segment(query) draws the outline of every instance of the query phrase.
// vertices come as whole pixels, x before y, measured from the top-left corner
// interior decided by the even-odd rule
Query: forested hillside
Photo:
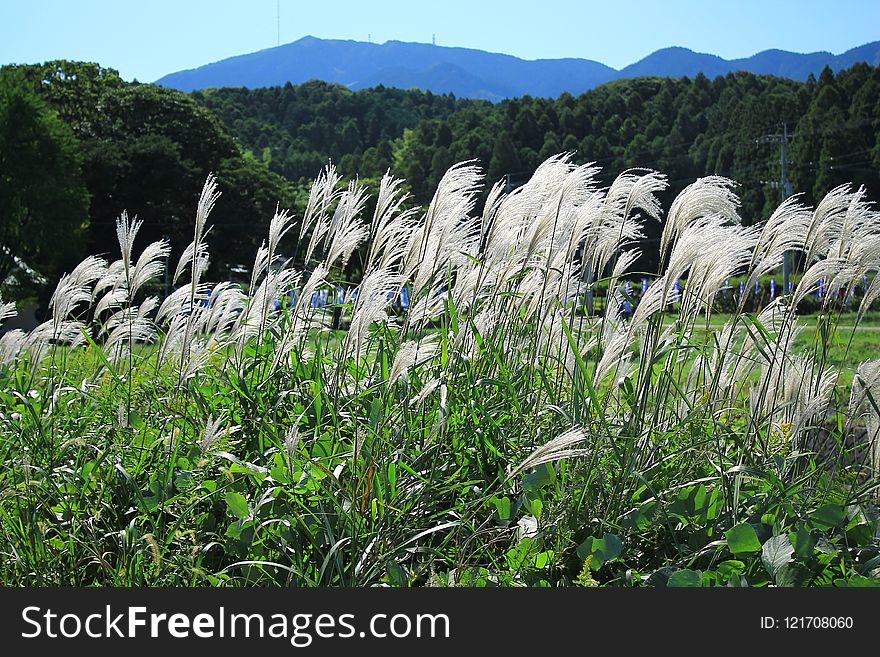
[[[188,242],[193,203],[209,170],[217,173],[224,196],[215,213],[213,269],[229,277],[255,248],[278,203],[301,212],[308,183],[331,158],[343,173],[373,185],[388,170],[405,179],[416,203],[426,203],[444,172],[455,162],[476,159],[491,180],[508,179],[512,189],[526,180],[541,160],[563,151],[573,152],[576,163],[596,162],[606,183],[620,171],[634,166],[666,172],[671,184],[661,200],[665,205],[695,178],[716,173],[736,180],[746,223],[765,218],[780,200],[780,145],[763,137],[780,134],[785,121],[789,135],[788,168],[793,190],[812,205],[834,186],[847,182],[866,186],[869,200],[880,200],[880,70],[862,63],[835,75],[829,68],[806,82],[740,72],[716,78],[644,78],[614,81],[577,97],[565,94],[555,99],[524,97],[495,104],[427,92],[379,87],[356,92],[325,81],[258,89],[224,88],[186,94],[156,86],[125,83],[114,70],[92,64],[52,62],[40,66],[5,67],[0,81],[5,174],[0,203],[7,210],[2,243],[46,274],[57,275],[84,253],[113,251],[113,223],[123,209],[145,221],[145,233],[151,240],[167,235],[177,253]],[[45,249],[45,240],[28,240],[21,227],[27,225],[33,236],[49,230],[60,238],[58,248]],[[652,247],[646,243],[641,267],[655,269]],[[659,224],[647,224],[648,239],[657,239]],[[37,190],[51,170],[53,183]],[[35,168],[45,168],[46,176],[34,176]]]
[[[329,156],[347,173],[378,178],[388,168],[407,179],[420,202],[451,163],[476,157],[493,180],[511,173],[513,184],[523,181],[544,158],[561,151],[574,151],[578,162],[594,161],[611,174],[629,167],[652,167],[669,173],[672,183],[670,197],[696,177],[716,173],[737,179],[747,221],[764,215],[779,201],[780,146],[757,143],[762,136],[781,133],[784,121],[790,134],[789,169],[795,192],[803,192],[811,203],[835,185],[848,181],[866,185],[874,199],[878,193],[880,70],[860,64],[836,75],[827,68],[820,77],[803,83],[781,78],[740,73],[714,78],[642,78],[612,82],[577,97],[565,94],[554,100],[525,97],[493,104],[419,92],[378,88],[355,92],[322,83],[259,89],[222,89],[194,93],[194,98],[215,112],[242,144],[290,180],[312,179]]]

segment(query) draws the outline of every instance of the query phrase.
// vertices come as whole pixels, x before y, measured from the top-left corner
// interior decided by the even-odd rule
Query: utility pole
[[[787,147],[789,140],[789,136],[787,128],[787,122],[783,122],[782,125],[783,130],[781,134],[770,135],[766,135],[756,140],[756,143],[763,144],[767,143],[776,144],[780,144],[781,148],[780,162],[781,164],[781,178],[779,183],[779,187],[781,192],[781,201],[783,202],[793,194],[793,188],[788,178],[788,166]],[[786,251],[783,261],[783,294],[789,294],[791,285],[790,282],[790,253]]]

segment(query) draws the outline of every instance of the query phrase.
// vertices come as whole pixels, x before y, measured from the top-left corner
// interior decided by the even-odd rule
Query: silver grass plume
[[[512,478],[521,472],[538,465],[561,459],[584,455],[589,453],[589,449],[575,448],[575,446],[589,439],[589,435],[583,428],[574,427],[554,438],[535,450],[517,466],[508,472],[508,479]]]
[[[836,187],[826,194],[816,207],[807,228],[807,233],[804,242],[805,262],[810,265],[815,259],[827,255],[833,242],[840,236],[844,221],[850,206],[853,196],[850,184],[846,184]]]
[[[338,203],[329,227],[328,236],[330,242],[325,265],[330,269],[337,259],[341,259],[341,264],[344,268],[351,255],[369,236],[369,229],[360,216],[366,201],[366,188],[352,181],[346,191],[341,197]]]
[[[854,378],[849,405],[850,414],[859,415],[865,419],[867,427],[871,458],[871,465],[875,474],[880,472],[880,409],[880,367],[880,360],[865,361],[860,365]]]
[[[694,222],[709,215],[719,215],[725,222],[742,223],[738,214],[739,200],[732,190],[735,184],[732,180],[718,176],[708,176],[697,180],[684,189],[676,198],[671,205],[661,238],[660,246],[661,260],[663,259],[672,244],[680,233]]]
[[[228,437],[240,430],[240,426],[226,426],[228,419],[224,412],[215,418],[211,415],[208,416],[206,423],[200,435],[200,446],[203,453],[207,452],[217,441],[224,437]]]
[[[748,268],[749,276],[744,286],[746,293],[750,293],[756,282],[763,276],[781,267],[787,251],[803,250],[812,213],[800,204],[799,196],[795,195],[787,199],[780,204],[763,225],[753,252],[753,256]]]
[[[15,316],[17,312],[15,302],[3,302],[0,299],[0,324],[1,324],[11,317]]]
[[[362,349],[370,328],[375,323],[393,324],[392,319],[388,313],[389,302],[388,295],[388,290],[399,290],[403,280],[400,275],[387,269],[379,269],[365,276],[359,288],[357,298],[354,303],[350,326],[342,345],[342,357],[346,358],[351,356],[358,357],[363,356]]]
[[[0,335],[0,365],[9,366],[14,364],[25,345],[27,335],[20,329],[12,329]]]
[[[628,218],[637,209],[644,211],[647,215],[659,221],[661,217],[661,206],[656,194],[665,190],[668,186],[666,176],[656,171],[641,169],[630,169],[618,175],[606,194],[605,201],[606,212],[624,219]]]
[[[337,186],[341,178],[338,174],[334,166],[331,162],[320,172],[318,177],[311,186],[309,195],[298,239],[302,240],[306,234],[320,217],[326,213],[327,209],[341,193]]]
[[[164,262],[170,251],[170,246],[166,240],[161,240],[152,243],[145,247],[131,271],[130,279],[127,281],[129,290],[129,298],[133,299],[144,285],[162,274],[165,266]]]
[[[388,380],[390,384],[405,376],[409,370],[430,361],[438,352],[440,347],[439,334],[434,334],[418,340],[406,341],[400,344],[389,372]]]
[[[437,274],[444,272],[460,258],[462,253],[477,255],[479,226],[474,225],[470,213],[474,208],[481,178],[480,170],[472,164],[464,162],[452,166],[440,181],[421,225],[413,231],[403,264],[404,275],[413,279],[413,294],[423,292]]]
[[[401,210],[402,206],[410,198],[409,194],[401,193],[399,189],[403,182],[386,173],[381,180],[375,209],[371,224],[371,239],[365,267],[366,270],[391,267],[402,261],[411,235],[416,225],[413,219],[416,209]]]

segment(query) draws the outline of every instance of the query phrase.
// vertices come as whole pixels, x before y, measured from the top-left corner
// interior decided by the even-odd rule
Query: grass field
[[[559,157],[548,160],[529,183],[508,195],[495,185],[484,208],[475,207],[481,174],[469,164],[452,167],[424,211],[406,210],[400,181],[384,178],[372,218],[362,217],[367,191],[327,169],[315,183],[303,218],[276,213],[247,286],[205,281],[208,218],[220,192],[209,178],[199,202],[191,247],[180,255],[172,277],[179,287],[167,300],[149,296],[149,283],[162,277],[169,246],[137,243],[138,223],[123,215],[118,222],[119,260],[88,259],[58,283],[48,322],[28,334],[12,331],[0,338],[0,578],[3,585],[240,586],[873,586],[880,582],[877,493],[880,369],[878,315],[842,314],[831,296],[816,316],[798,317],[793,311],[822,278],[847,289],[880,269],[880,220],[856,190],[835,189],[815,210],[787,202],[763,225],[742,227],[731,182],[714,176],[695,182],[664,212],[654,196],[667,185],[658,172],[625,171],[610,188],[599,188],[591,170]],[[584,317],[578,305],[587,279],[615,288],[634,261],[643,223],[663,218],[663,268],[629,317],[615,298],[600,317]],[[771,276],[789,250],[800,250],[810,264],[792,294],[753,312],[704,316],[726,278]],[[366,267],[358,288],[339,304],[340,331],[309,303],[313,292],[339,279],[344,263],[360,248]],[[297,241],[307,263],[304,272],[283,267],[277,256],[283,240]],[[392,311],[387,291],[406,285],[414,292],[406,312]],[[856,302],[866,312],[880,293],[877,276]],[[684,276],[695,282],[673,303],[673,282]],[[293,287],[298,297],[276,309]]]

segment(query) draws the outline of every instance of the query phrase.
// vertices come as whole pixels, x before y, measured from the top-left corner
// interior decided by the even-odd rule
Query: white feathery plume
[[[871,282],[868,286],[858,309],[858,321],[860,322],[866,313],[877,299],[880,298],[880,273],[876,272]]]
[[[118,280],[124,280],[124,262],[120,259],[110,264],[95,284],[93,288],[91,302],[93,303],[98,300],[99,295],[105,290],[112,289],[118,286]],[[95,309],[94,315],[97,317],[100,313]]]
[[[376,206],[371,224],[371,242],[366,261],[365,269],[369,271],[375,268],[387,268],[402,260],[411,235],[416,225],[412,218],[416,211],[415,207],[401,212],[402,205],[411,197],[407,194],[401,193],[399,187],[404,181],[393,177],[387,172],[381,180]]]
[[[659,221],[661,217],[661,208],[656,194],[665,190],[668,186],[666,176],[658,172],[644,169],[631,169],[620,173],[609,189],[605,198],[606,211],[623,219],[628,218],[634,210],[641,209],[649,216]]]
[[[350,356],[358,357],[362,355],[362,348],[372,325],[379,322],[392,325],[393,321],[388,312],[389,303],[388,290],[399,290],[403,280],[400,275],[386,269],[379,269],[365,276],[359,288],[358,295],[353,307],[352,316],[349,329],[342,345],[342,354],[344,359]]]
[[[207,452],[219,439],[230,436],[240,430],[240,426],[225,426],[228,421],[227,414],[223,413],[214,419],[213,415],[208,416],[205,426],[202,431],[199,440],[201,449],[203,453]]]
[[[212,336],[213,341],[218,341],[221,335],[233,330],[234,325],[237,319],[242,313],[246,305],[246,297],[238,286],[230,282],[221,282],[215,286],[211,294],[207,311],[204,315],[202,331]]]
[[[336,200],[341,192],[336,188],[341,178],[338,174],[333,164],[329,163],[321,172],[310,188],[309,196],[300,230],[299,237],[301,241],[319,218],[326,213],[327,208]]]
[[[92,300],[91,286],[100,279],[106,270],[106,261],[100,258],[89,256],[73,269],[70,274],[65,274],[59,281],[49,301],[49,306],[52,312],[52,317],[59,326],[63,320],[67,319],[80,304],[87,304]]]
[[[306,252],[304,262],[308,263],[311,259],[319,242],[328,234],[330,227],[330,221],[326,216],[322,215],[317,218]]]
[[[844,221],[852,200],[852,191],[849,183],[832,189],[818,204],[808,225],[804,242],[805,262],[811,264],[814,259],[827,255],[833,242],[839,238]]]
[[[240,351],[249,340],[260,335],[268,326],[270,317],[274,311],[274,304],[277,299],[289,290],[292,282],[299,275],[294,270],[287,269],[268,273],[259,285],[251,298],[247,300],[246,306],[238,318],[234,330],[234,338],[238,343]]]
[[[328,237],[330,243],[326,263],[327,268],[331,268],[337,259],[341,259],[342,267],[346,265],[351,255],[369,236],[369,228],[362,220],[360,216],[366,201],[366,188],[352,181],[346,191],[340,199],[335,212],[331,221]]]
[[[804,273],[794,290],[792,298],[792,306],[797,307],[803,299],[817,290],[821,280],[830,281],[836,278],[846,267],[846,261],[838,258],[827,258],[813,263]],[[827,296],[823,303],[827,303],[829,297]]]
[[[135,307],[118,311],[105,326],[104,330],[108,332],[108,337],[104,347],[104,352],[111,363],[115,364],[128,354],[133,344],[138,343],[152,343],[156,336],[156,330],[152,321],[148,319],[147,315],[155,306],[157,301],[154,297],[144,302],[147,308]]]
[[[871,460],[871,467],[875,473],[880,472],[880,413],[878,409],[880,405],[880,359],[862,363],[859,367],[853,383],[849,406],[850,412],[854,415],[860,415],[865,419],[868,433],[867,439],[870,448]]]
[[[186,317],[190,312],[190,301],[192,294],[191,288],[186,287],[181,287],[170,293],[162,302],[157,313],[156,322],[162,322],[168,320],[179,315]],[[211,295],[211,289],[209,285],[201,284],[197,288],[194,300],[197,308],[202,303],[208,301]]]
[[[12,329],[0,335],[0,365],[10,366],[14,363],[25,345],[27,335],[20,329]]]
[[[612,284],[620,278],[642,255],[641,250],[637,249],[631,249],[623,252],[617,260],[612,271],[611,278]]]
[[[188,244],[180,258],[178,264],[172,277],[172,284],[176,284],[179,279],[185,271],[189,268],[192,275],[192,279],[198,282],[209,266],[210,262],[206,244],[201,239],[198,243],[194,242]]]
[[[667,279],[665,273],[652,282],[642,297],[631,319],[628,333],[630,342],[631,342],[637,330],[650,319],[651,316],[660,311],[667,305],[667,295],[666,291]]]
[[[288,464],[291,469],[293,465],[300,441],[300,437],[298,425],[294,425],[286,430],[283,444],[288,460]]]
[[[174,284],[188,266],[191,272],[191,301],[194,301],[195,291],[202,275],[207,268],[208,262],[207,245],[202,241],[207,233],[206,226],[207,220],[221,193],[218,188],[216,177],[211,173],[207,177],[199,198],[194,226],[194,239],[186,248],[179,261],[172,279]]]
[[[439,334],[433,334],[418,340],[406,341],[400,344],[390,370],[388,378],[389,384],[396,383],[398,379],[405,376],[409,370],[430,361],[438,352],[440,348]]]
[[[121,254],[121,259],[123,264],[125,277],[127,280],[130,276],[130,270],[133,264],[133,258],[132,254],[135,239],[144,221],[135,219],[131,220],[124,210],[116,221],[116,232]]]
[[[546,463],[564,458],[568,458],[587,454],[590,450],[581,448],[575,449],[575,445],[582,443],[590,438],[589,434],[582,428],[574,427],[554,438],[535,450],[517,466],[508,472],[508,479],[512,478],[521,472],[533,467]]]
[[[0,301],[0,324],[1,324],[11,317],[15,316],[17,312],[15,302],[5,302]]]
[[[166,240],[161,240],[149,244],[140,255],[132,271],[129,282],[129,298],[133,299],[142,287],[151,280],[161,275],[165,266],[164,262],[170,251],[170,246]]]
[[[862,413],[876,413],[868,397],[869,393],[874,399],[874,402],[880,406],[880,360],[871,360],[861,363],[857,369],[857,374],[853,382],[849,404],[849,412],[854,415]]]
[[[603,347],[602,354],[596,366],[593,382],[594,387],[598,387],[605,377],[613,370],[617,371],[624,362],[624,355],[629,344],[629,335],[624,326],[620,326],[619,330],[611,332],[603,341]]]
[[[690,269],[689,280],[686,290],[687,296],[682,308],[682,315],[697,313],[702,307],[711,308],[715,296],[729,278],[736,275],[746,268],[750,262],[758,238],[756,229],[743,227],[739,225],[731,225],[703,231],[704,247],[695,257]],[[678,242],[685,242],[684,233]]]
[[[763,225],[748,268],[749,276],[744,286],[745,292],[750,293],[759,278],[781,267],[786,252],[803,249],[812,213],[800,204],[800,197],[795,195],[782,202]]]
[[[738,214],[739,200],[732,189],[736,184],[731,180],[718,176],[708,176],[697,180],[684,189],[676,198],[671,205],[661,238],[660,247],[661,259],[663,258],[679,234],[694,222],[710,215],[719,215],[725,222],[742,223]]]
[[[475,256],[478,246],[479,227],[469,215],[475,205],[481,174],[477,167],[466,162],[453,165],[444,175],[425,214],[424,221],[412,234],[403,263],[404,274],[413,279],[413,294],[420,294],[436,276],[461,259],[462,252]]]
[[[97,301],[94,307],[94,317],[97,318],[108,310],[115,310],[119,309],[125,304],[129,297],[128,292],[124,287],[113,287]]]
[[[438,378],[430,378],[423,387],[409,402],[411,406],[416,407],[420,406],[427,398],[431,393],[438,389],[440,382]]]

